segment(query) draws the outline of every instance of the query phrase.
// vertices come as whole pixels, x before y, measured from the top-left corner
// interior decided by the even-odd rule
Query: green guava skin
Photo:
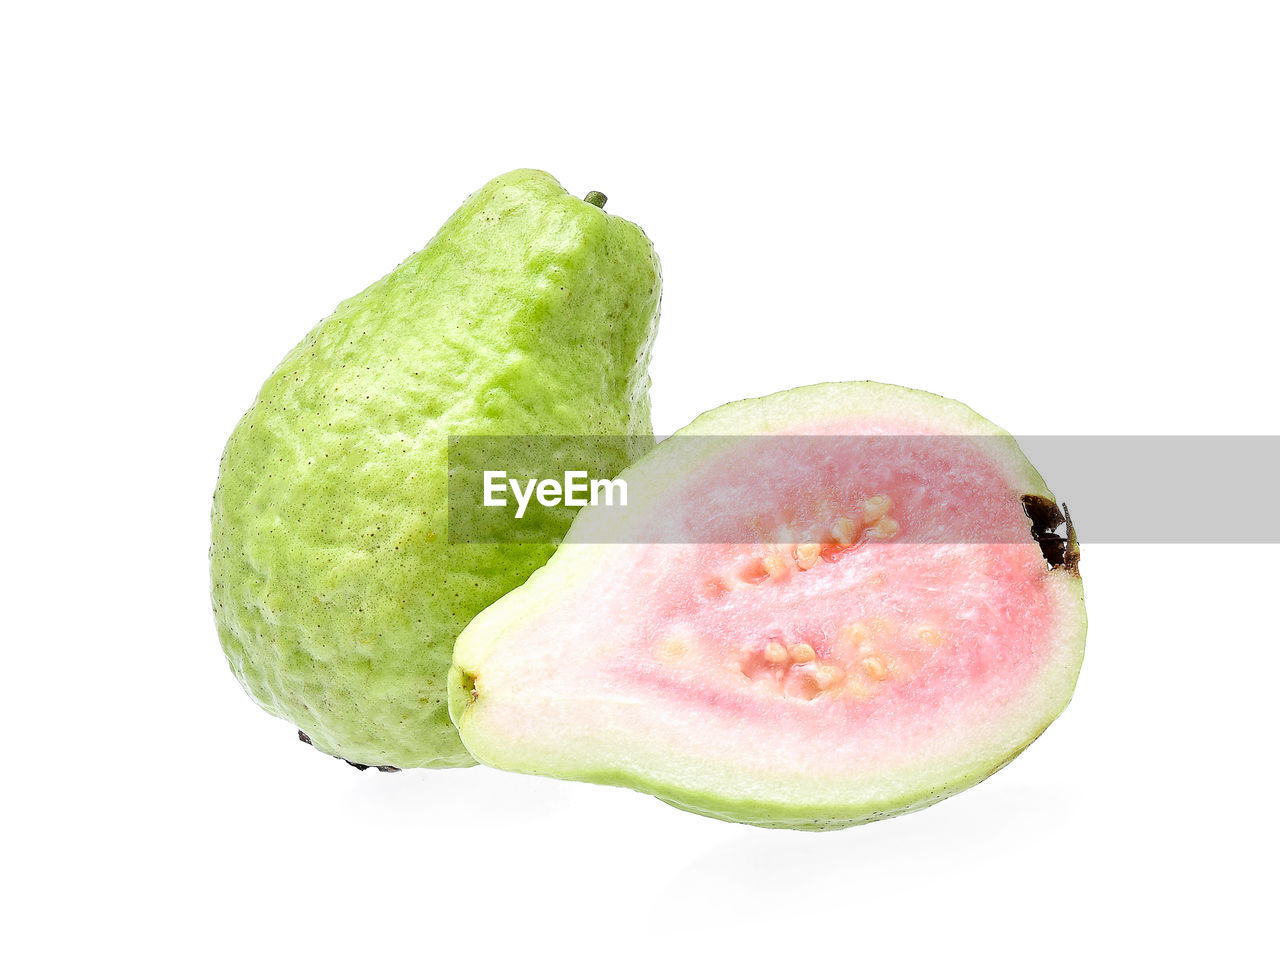
[[[520,169],[495,179],[469,198],[426,247],[315,326],[272,374],[227,443],[212,504],[211,599],[227,663],[246,690],[266,711],[294,725],[323,751],[358,764],[397,767],[458,767],[474,765],[448,716],[446,682],[454,639],[476,613],[525,580],[555,549],[545,544],[450,546],[446,539],[448,436],[569,434],[623,436],[600,441],[590,457],[536,459],[538,472],[585,466],[611,476],[651,446],[648,364],[658,318],[661,278],[654,247],[639,228],[567,193],[548,173]]]

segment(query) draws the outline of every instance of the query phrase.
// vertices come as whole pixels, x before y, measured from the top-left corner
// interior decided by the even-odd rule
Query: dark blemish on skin
[[[367,770],[371,767],[376,767],[376,770],[389,773],[401,771],[400,768],[388,765],[381,765],[371,766],[347,760],[344,758],[337,758],[347,764],[361,771]],[[298,739],[303,743],[314,746],[310,737],[301,730],[297,731]]]

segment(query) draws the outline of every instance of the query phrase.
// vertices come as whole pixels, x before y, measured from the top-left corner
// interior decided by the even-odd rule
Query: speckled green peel
[[[246,690],[263,708],[299,727],[319,749],[359,764],[401,767],[453,767],[473,764],[447,714],[446,676],[455,637],[476,613],[527,578],[553,551],[548,545],[447,545],[447,437],[471,435],[605,434],[592,458],[538,459],[539,467],[554,472],[564,461],[613,475],[651,445],[648,364],[658,316],[661,271],[651,244],[639,228],[565,192],[548,173],[522,169],[497,178],[468,199],[427,246],[315,327],[273,373],[227,443],[213,502],[212,596],[218,632],[230,666]]]

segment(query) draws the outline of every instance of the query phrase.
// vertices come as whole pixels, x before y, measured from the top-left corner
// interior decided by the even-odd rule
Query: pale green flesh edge
[[[650,794],[675,807],[717,819],[765,827],[820,831],[853,826],[920,810],[981,782],[1011,762],[1049,727],[1070,701],[1082,661],[1087,627],[1082,582],[1063,568],[1053,571],[1069,582],[1068,597],[1060,608],[1059,657],[1072,674],[1062,697],[1042,708],[1030,732],[1012,750],[984,757],[974,757],[950,770],[944,778],[928,778],[914,789],[858,806],[735,798],[640,777],[623,766],[613,769],[574,770],[569,758],[547,759],[548,763],[516,763],[472,725],[477,716],[469,690],[504,630],[528,612],[590,578],[605,548],[574,544],[572,530],[557,554],[525,584],[486,609],[459,637],[450,674],[450,711],[465,744],[480,761],[496,768],[628,788]],[[1012,482],[1019,492],[1055,498],[1010,435],[961,404],[933,394],[871,382],[816,385],[722,406],[699,417],[676,435],[767,433],[805,422],[819,422],[825,418],[914,409],[958,434],[991,436],[1002,446]],[[663,450],[661,445],[623,474],[634,484],[648,471],[660,472]],[[588,509],[579,520],[592,518]]]
[[[836,811],[829,806],[813,805],[763,804],[757,801],[734,801],[714,794],[672,790],[667,786],[617,773],[598,772],[564,779],[625,788],[652,795],[672,807],[719,820],[762,827],[806,831],[833,831],[904,815],[922,810],[979,783],[1007,766],[1049,726],[1051,719],[1028,743],[983,772],[961,776],[940,786],[929,785],[927,793],[903,795],[896,799],[887,799],[872,807]]]
[[[470,697],[464,692],[468,678],[458,664],[451,671],[451,691],[458,690],[451,704],[464,742],[480,762],[502,770],[626,788],[652,795],[674,807],[721,820],[766,827],[814,831],[835,830],[918,811],[978,784],[1013,761],[1052,724],[1070,701],[1082,659],[1086,628],[1082,590],[1076,578],[1071,592],[1078,597],[1079,619],[1067,623],[1060,637],[1061,651],[1074,672],[1061,697],[1039,712],[1037,720],[1020,742],[1007,751],[976,754],[948,769],[942,777],[918,777],[915,789],[882,796],[868,803],[843,805],[829,801],[813,803],[766,800],[729,796],[643,777],[623,767],[576,769],[568,757],[533,760],[515,758],[519,749],[504,754],[501,745],[471,729]],[[779,789],[779,795],[796,792],[795,784]]]

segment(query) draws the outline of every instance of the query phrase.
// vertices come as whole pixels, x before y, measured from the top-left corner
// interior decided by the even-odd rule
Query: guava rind
[[[554,549],[547,544],[450,546],[447,541],[447,438],[452,435],[610,435],[592,444],[553,440],[567,455],[535,459],[537,470],[584,467],[613,474],[651,445],[648,365],[658,314],[661,275],[654,248],[639,228],[565,192],[548,173],[522,169],[495,179],[467,200],[426,247],[315,326],[272,374],[225,447],[213,503],[211,562],[212,597],[218,633],[230,667],[251,697],[270,713],[296,725],[321,750],[359,764],[400,767],[452,767],[473,765],[448,717],[446,679],[454,638],[475,613],[524,580]]]
[[[918,810],[977,783],[1009,763],[1048,727],[1070,700],[1082,660],[1086,628],[1082,583],[1073,569],[1044,567],[1058,619],[1044,651],[1050,666],[1027,687],[1007,726],[987,732],[981,746],[964,755],[925,761],[882,787],[858,785],[845,796],[843,785],[814,786],[802,776],[737,791],[724,787],[730,780],[709,769],[701,779],[662,777],[678,767],[663,758],[678,751],[680,744],[640,743],[636,740],[602,743],[601,724],[576,715],[571,735],[547,737],[547,728],[522,730],[518,738],[497,717],[558,710],[543,697],[535,707],[524,706],[539,691],[503,686],[504,657],[516,653],[502,643],[528,615],[565,596],[586,593],[608,572],[609,546],[574,542],[594,538],[586,521],[597,519],[589,509],[580,516],[557,555],[525,585],[481,613],[458,639],[450,678],[452,715],[469,749],[481,762],[506,769],[631,788],[655,795],[670,804],[711,817],[769,827],[816,830],[840,828]],[[885,414],[922,418],[931,432],[978,436],[1003,468],[1011,493],[1054,498],[1011,436],[961,404],[928,393],[874,383],[817,385],[718,408],[700,417],[675,436],[764,434],[795,429],[798,422],[821,424],[826,420]],[[669,479],[668,456],[687,464],[691,452],[676,454],[665,442],[622,474],[633,487]],[[619,701],[600,709],[642,717],[642,707]],[[564,649],[566,669],[583,650]],[[715,451],[714,439],[708,439],[707,452]]]

